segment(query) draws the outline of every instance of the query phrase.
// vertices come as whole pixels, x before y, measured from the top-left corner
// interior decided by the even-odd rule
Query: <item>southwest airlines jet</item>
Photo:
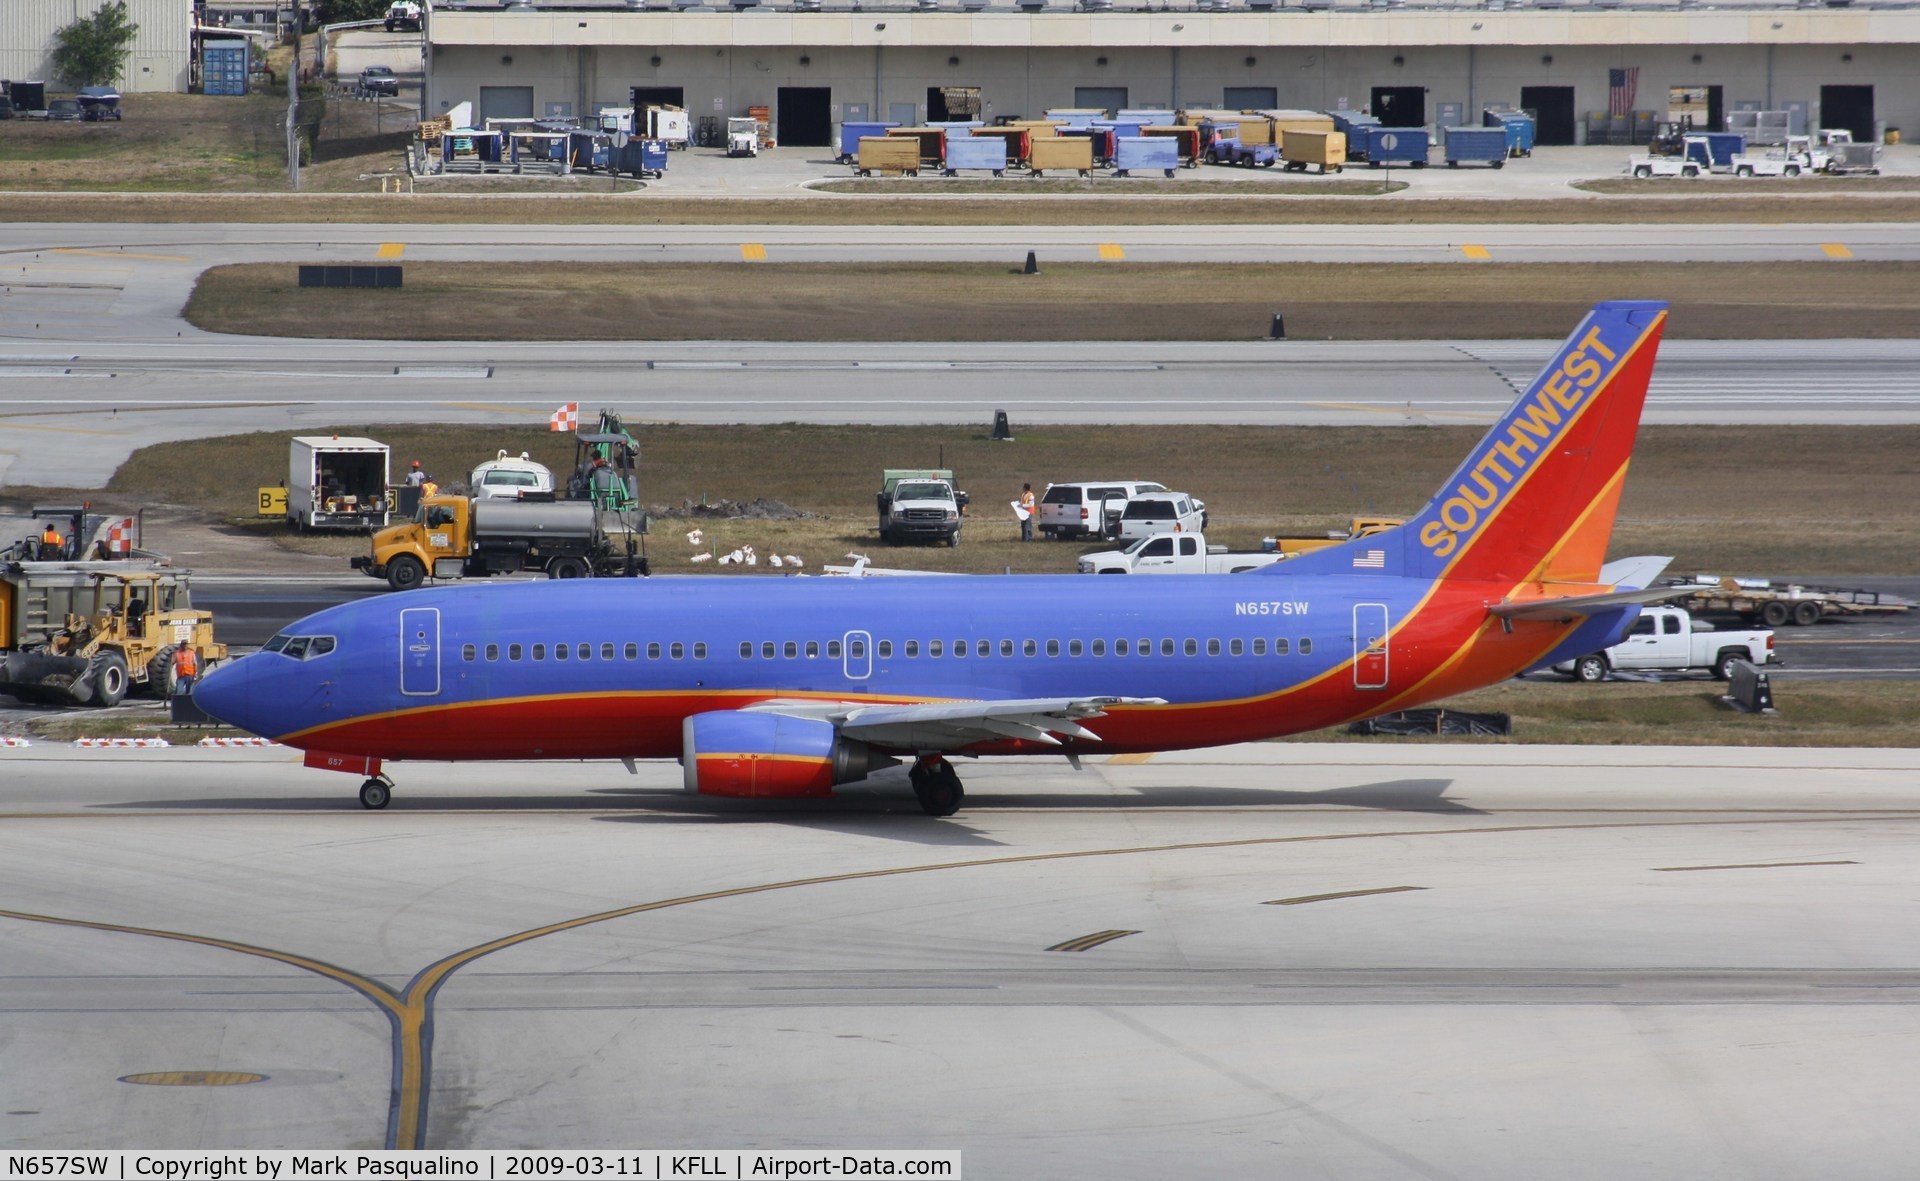
[[[1601,583],[1601,571],[1667,310],[1662,302],[1600,303],[1419,514],[1400,527],[1243,574],[1114,579],[1074,575],[907,579],[681,577],[458,586],[402,593],[331,608],[294,624],[256,652],[208,674],[193,696],[214,717],[305,751],[306,765],[364,775],[361,804],[383,808],[393,790],[382,763],[403,760],[679,759],[687,791],[734,797],[816,797],[907,759],[918,802],[930,815],[952,815],[963,799],[951,756],[1149,752],[1243,742],[1317,729],[1431,702],[1606,647],[1622,637],[1643,604],[1674,593]]]

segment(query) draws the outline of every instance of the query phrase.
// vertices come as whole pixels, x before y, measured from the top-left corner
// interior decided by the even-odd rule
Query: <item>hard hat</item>
[[[421,463],[418,459],[411,461],[410,467],[414,468],[421,468]]]

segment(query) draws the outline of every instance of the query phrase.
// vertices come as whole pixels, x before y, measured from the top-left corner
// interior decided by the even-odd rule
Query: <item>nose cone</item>
[[[250,708],[252,667],[257,657],[247,656],[224,666],[211,670],[193,685],[192,700],[201,710],[220,722],[254,733],[260,733],[255,727],[257,712]]]

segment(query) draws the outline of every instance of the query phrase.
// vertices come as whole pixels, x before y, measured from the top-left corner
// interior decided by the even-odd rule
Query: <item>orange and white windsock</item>
[[[550,430],[554,432],[572,432],[577,429],[578,417],[578,402],[569,402],[558,409],[550,418]]]
[[[120,555],[127,555],[131,553],[135,524],[133,517],[128,517],[112,525],[107,532],[105,547],[108,552]]]

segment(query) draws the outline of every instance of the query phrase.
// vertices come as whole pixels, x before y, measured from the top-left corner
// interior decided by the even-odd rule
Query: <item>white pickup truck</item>
[[[1226,546],[1208,546],[1202,534],[1184,533],[1145,537],[1124,549],[1100,552],[1080,557],[1077,570],[1084,574],[1172,574],[1235,573],[1273,564],[1289,556],[1279,552],[1229,553]]]
[[[1710,623],[1694,619],[1685,611],[1676,607],[1646,606],[1623,641],[1604,650],[1554,665],[1555,670],[1584,682],[1604,681],[1612,670],[1709,670],[1715,679],[1729,680],[1733,663],[1742,659],[1760,667],[1777,661],[1772,630],[1716,631]]]

